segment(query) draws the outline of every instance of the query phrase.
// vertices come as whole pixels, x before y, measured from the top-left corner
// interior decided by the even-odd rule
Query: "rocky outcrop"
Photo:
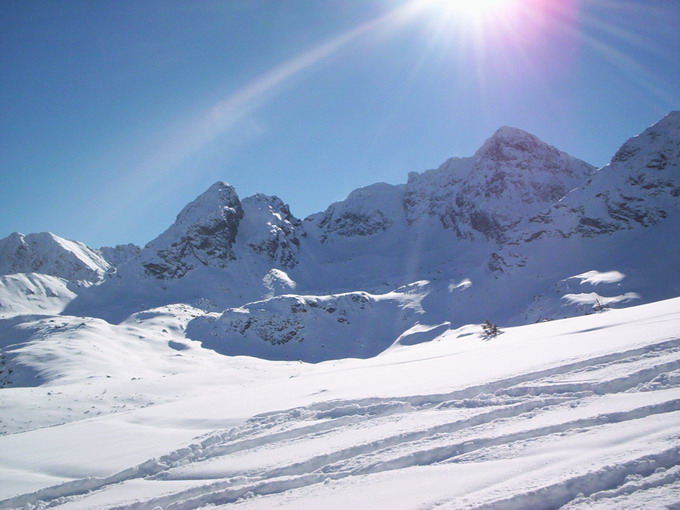
[[[287,295],[250,303],[238,308],[228,309],[220,314],[213,314],[195,319],[188,325],[187,332],[190,337],[201,340],[204,346],[228,355],[243,354],[276,359],[299,360],[314,362],[329,359],[348,357],[368,357],[376,355],[391,344],[404,327],[411,327],[422,312],[420,301],[423,296],[409,291],[398,291],[383,295],[375,295],[364,292],[355,292],[326,296],[309,296]]]

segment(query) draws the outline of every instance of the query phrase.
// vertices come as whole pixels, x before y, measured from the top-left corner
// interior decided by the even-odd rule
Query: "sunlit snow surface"
[[[234,187],[219,181],[181,210],[174,225],[141,249],[131,245],[95,250],[48,233],[8,236],[0,244],[0,508],[132,508],[158,510],[227,507],[258,509],[407,509],[680,508],[680,298],[677,232],[679,228],[680,112],[674,112],[623,145],[608,165],[598,170],[515,128],[500,128],[472,158],[451,158],[435,170],[410,174],[406,185],[370,185],[302,221],[278,198],[259,195],[240,199]],[[480,323],[489,318],[504,331],[489,339]]]
[[[183,328],[199,311],[183,305],[139,313],[116,327],[101,320],[61,316],[35,316],[4,320],[0,333],[7,356],[3,363],[6,386],[0,392],[0,508],[104,508],[187,509],[211,506],[250,509],[323,509],[556,508],[665,508],[680,504],[680,298],[621,310],[513,328],[490,340],[481,336],[479,325],[456,329],[416,327],[410,333],[431,341],[398,342],[381,355],[365,360],[350,359],[311,364],[222,356],[183,337]]]

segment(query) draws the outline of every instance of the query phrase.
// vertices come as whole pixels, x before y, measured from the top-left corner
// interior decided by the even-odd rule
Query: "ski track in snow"
[[[448,393],[320,402],[312,405],[254,416],[241,426],[209,434],[193,444],[108,477],[77,480],[1,501],[0,508],[44,508],[48,507],[186,510],[213,505],[247,504],[268,509],[268,498],[320,484],[337,483],[360,477],[425,466],[484,462],[490,459],[510,458],[537,443],[556,442],[581,434],[599,434],[605,438],[632,425],[643,434],[662,421],[680,423],[680,338],[582,360]],[[633,451],[574,467],[562,477],[554,478],[521,493],[500,491],[470,502],[443,500],[423,508],[519,509],[524,508],[625,508],[625,498],[631,494],[655,494],[661,487],[666,498],[677,496],[677,501],[666,501],[669,508],[680,503],[680,433],[668,435],[669,426],[657,442],[650,440],[652,451]],[[89,497],[141,480],[167,488],[144,500],[123,500],[101,506],[91,503]],[[172,491],[171,482],[183,481],[185,489]],[[388,420],[391,426],[380,428]]]

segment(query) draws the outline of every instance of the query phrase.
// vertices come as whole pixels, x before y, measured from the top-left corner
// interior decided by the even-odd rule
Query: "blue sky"
[[[471,12],[465,0],[361,0],[33,1],[0,1],[0,235],[46,231],[96,247],[131,242],[144,245],[170,225],[181,208],[218,179],[233,183],[242,198],[257,192],[279,195],[299,218],[324,209],[356,188],[380,181],[404,183],[408,172],[434,168],[451,156],[469,156],[502,124],[523,128],[558,148],[598,166],[604,165],[625,140],[680,106],[680,1],[664,0],[486,0],[485,12]]]

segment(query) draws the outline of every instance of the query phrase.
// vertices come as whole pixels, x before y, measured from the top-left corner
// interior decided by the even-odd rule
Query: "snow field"
[[[156,392],[159,403],[121,412],[111,409],[94,418],[72,416],[72,423],[0,436],[1,508],[54,507],[68,509],[191,509],[209,506],[257,509],[369,508],[473,508],[477,509],[574,508],[645,508],[659,493],[664,506],[678,503],[680,445],[680,298],[628,309],[510,329],[494,339],[484,340],[475,326],[446,331],[433,341],[411,346],[397,344],[382,355],[366,360],[337,360],[315,365],[223,357],[191,346],[182,352],[168,347],[167,338],[145,340],[149,352],[142,380],[130,380],[130,366],[109,366],[111,378],[82,379],[82,387],[68,364],[59,365],[65,374],[54,374],[47,385],[6,390],[18,394],[45,389],[76,395],[88,382],[100,390]],[[106,331],[123,342],[140,340],[130,325],[119,325]],[[17,397],[6,410],[31,414]],[[162,313],[152,315],[157,333],[166,329]],[[83,361],[89,351],[81,344]]]

